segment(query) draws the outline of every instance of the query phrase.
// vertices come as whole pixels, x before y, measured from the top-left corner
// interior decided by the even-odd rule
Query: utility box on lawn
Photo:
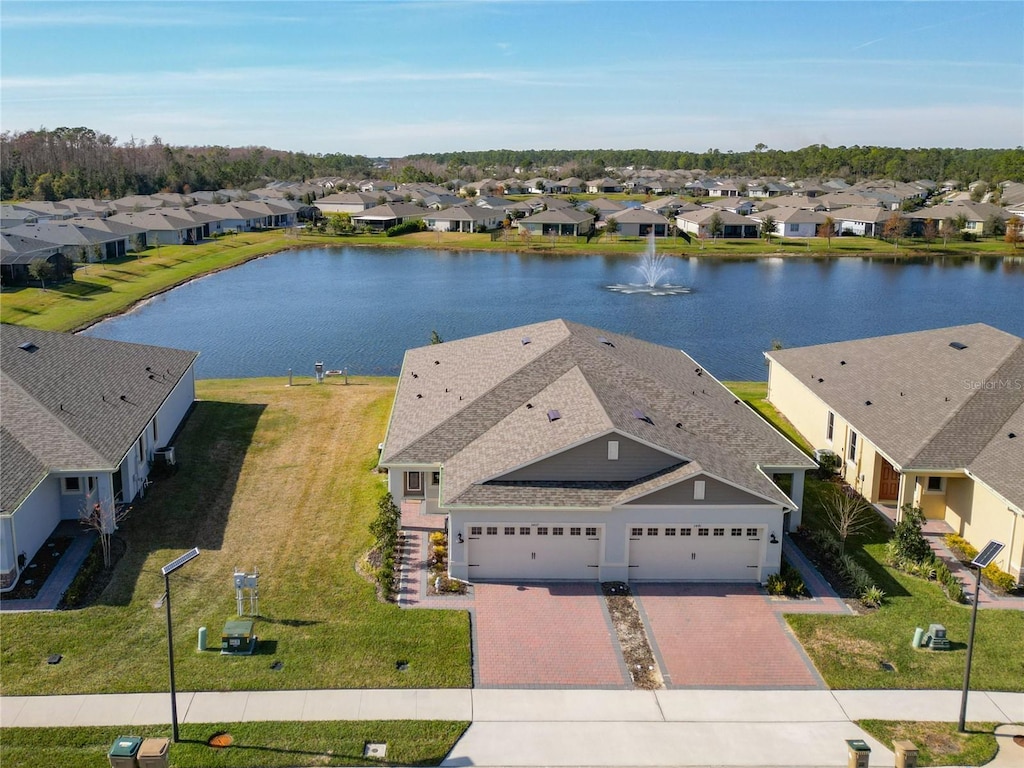
[[[253,632],[254,621],[250,619],[240,619],[226,622],[222,631],[221,644],[221,654],[236,655],[251,655],[254,651],[257,639]]]
[[[169,747],[169,739],[165,738],[147,738],[142,743],[139,749],[137,757],[139,768],[169,768],[169,759],[168,755]]]
[[[907,740],[898,740],[893,742],[893,746],[895,751],[895,768],[917,768],[918,764],[918,748],[911,742]]]
[[[120,736],[115,740],[108,753],[108,757],[111,768],[138,768],[137,755],[143,740],[141,738],[132,736]]]

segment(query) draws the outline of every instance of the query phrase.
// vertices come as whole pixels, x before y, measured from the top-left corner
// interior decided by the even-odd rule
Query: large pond
[[[766,371],[762,354],[776,340],[789,347],[981,321],[1024,336],[1024,263],[996,258],[950,262],[901,263],[853,258],[830,260],[766,258],[746,261],[671,259],[671,282],[692,287],[693,293],[677,296],[626,295],[606,289],[609,284],[639,282],[636,257],[544,256],[488,252],[454,252],[422,249],[320,248],[275,254],[189,283],[89,329],[88,335],[198,350],[197,376],[206,378],[286,375],[290,367],[298,375],[312,375],[315,360],[355,374],[397,374],[405,349],[429,343],[432,329],[449,340],[559,317],[685,350],[720,379],[764,379]]]

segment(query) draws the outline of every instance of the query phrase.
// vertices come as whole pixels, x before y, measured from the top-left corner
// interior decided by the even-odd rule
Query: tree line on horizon
[[[555,167],[563,178],[574,174],[586,180],[608,175],[608,168],[700,170],[708,175],[779,178],[837,177],[853,180],[880,178],[902,181],[931,179],[940,183],[951,178],[965,185],[975,181],[1024,181],[1024,149],[902,148],[869,146],[833,147],[817,144],[791,151],[771,149],[762,143],[747,152],[723,152],[717,149],[696,152],[638,149],[496,150],[418,154],[392,159],[384,166],[365,156],[340,153],[315,154],[258,147],[174,147],[155,137],[148,141],[131,138],[127,143],[89,128],[63,128],[0,133],[0,198],[14,199],[116,198],[134,194],[256,188],[271,180],[300,181],[323,176],[350,178],[389,178],[396,181],[445,183],[455,177],[471,182],[487,176],[498,178],[549,175]]]

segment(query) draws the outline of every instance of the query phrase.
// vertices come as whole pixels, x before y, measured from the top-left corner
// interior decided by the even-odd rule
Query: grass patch
[[[952,723],[902,721],[862,720],[856,724],[889,749],[894,749],[893,742],[899,740],[911,741],[918,749],[918,766],[978,766],[986,764],[995,757],[998,747],[994,732],[997,724],[986,722],[965,723],[968,733],[962,734],[957,731],[957,724]]]
[[[727,381],[722,383],[737,397],[751,407],[808,455],[813,455],[813,448],[788,420],[767,399],[767,382],[750,381],[746,382]]]
[[[119,531],[128,549],[94,605],[74,611],[4,615],[0,663],[1,691],[7,695],[94,693],[167,690],[166,630],[161,566],[196,545],[202,554],[171,577],[177,686],[179,690],[251,690],[321,688],[416,688],[471,686],[469,619],[464,611],[405,610],[377,601],[375,587],[356,573],[355,564],[371,545],[369,526],[385,488],[384,476],[373,471],[395,389],[394,379],[350,377],[350,385],[334,382],[286,387],[284,379],[204,380],[197,382],[198,402],[176,443],[179,472],[155,482]],[[261,641],[254,656],[234,658],[219,655],[220,629],[236,612],[232,574],[235,568],[260,571],[260,613],[254,629]],[[206,626],[213,651],[196,651],[197,629]],[[60,665],[46,665],[46,657],[57,652],[64,656]],[[395,670],[398,659],[409,662],[408,671]],[[280,671],[270,669],[275,660],[285,664]]]
[[[829,687],[840,689],[868,688],[913,689],[958,689],[962,686],[971,609],[948,600],[938,583],[915,578],[884,565],[889,530],[880,517],[868,531],[847,539],[846,547],[886,594],[884,606],[862,616],[786,615],[786,619]],[[981,610],[978,616],[972,665],[971,687],[980,690],[1024,691],[1024,612],[1009,610]],[[832,485],[807,476],[802,523],[810,528],[826,528],[822,507]],[[930,623],[944,624],[952,647],[948,652],[910,647],[915,627],[927,628]],[[894,669],[886,671],[883,661]]]
[[[170,745],[168,755],[171,768],[248,768],[255,765],[271,768],[292,766],[439,765],[468,726],[465,722],[429,721],[314,721],[310,722],[257,722],[180,725],[180,743]],[[65,768],[108,768],[108,751],[118,736],[129,735],[145,738],[170,738],[169,726],[120,726],[112,727],[39,728],[5,728],[3,734],[3,763],[5,768],[35,768],[39,766],[61,766]],[[377,761],[362,756],[366,742],[387,742],[386,760]],[[211,749],[206,742],[213,734],[226,731],[235,738],[231,747]]]

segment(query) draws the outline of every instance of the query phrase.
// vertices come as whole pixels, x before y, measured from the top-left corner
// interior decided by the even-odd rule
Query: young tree
[[[28,267],[29,276],[40,281],[41,288],[45,289],[45,280],[53,276],[53,267],[47,260],[40,258],[36,258],[31,261]]]
[[[618,221],[614,218],[608,218],[606,222],[605,231],[610,235],[616,234],[619,230],[620,226]]]
[[[716,211],[710,218],[708,222],[708,232],[716,242],[718,237],[724,232],[724,226],[721,215]]]
[[[951,234],[956,231],[956,223],[953,217],[946,217],[942,222],[941,230],[944,246],[948,245],[948,240]]]
[[[831,248],[831,238],[835,232],[835,220],[830,216],[826,216],[825,221],[820,224],[817,229],[817,236],[820,238],[826,238],[828,248]]]
[[[353,227],[350,213],[345,212],[335,214],[330,214],[326,217],[328,221],[328,227],[331,233],[335,235],[340,235],[346,233],[351,232]]]
[[[1006,227],[1004,220],[998,214],[993,214],[987,218],[984,224],[984,233],[988,235],[997,237],[1005,235]]]
[[[1013,250],[1016,250],[1019,242],[1024,234],[1024,221],[1019,217],[1013,216],[1006,222],[1006,226],[1004,240],[1012,245]]]
[[[891,239],[894,243],[894,247],[898,250],[898,242],[900,238],[906,235],[909,227],[909,222],[901,216],[899,212],[893,211],[883,228],[884,237]]]
[[[125,519],[131,511],[131,507],[117,505],[111,499],[104,502],[94,499],[94,495],[88,494],[79,511],[79,520],[86,527],[96,531],[100,541],[102,554],[105,568],[109,568],[111,564],[111,551],[110,542],[112,534],[118,529],[118,524]]]
[[[775,218],[769,214],[764,217],[761,224],[761,232],[770,245],[772,235],[776,227],[777,223]]]
[[[864,499],[851,488],[847,486],[833,494],[824,506],[827,522],[835,530],[840,541],[841,552],[845,547],[846,539],[851,535],[864,531],[871,525],[873,513]]]
[[[936,239],[938,232],[938,225],[934,219],[927,219],[923,227],[922,233],[922,237],[926,243],[930,244]]]

